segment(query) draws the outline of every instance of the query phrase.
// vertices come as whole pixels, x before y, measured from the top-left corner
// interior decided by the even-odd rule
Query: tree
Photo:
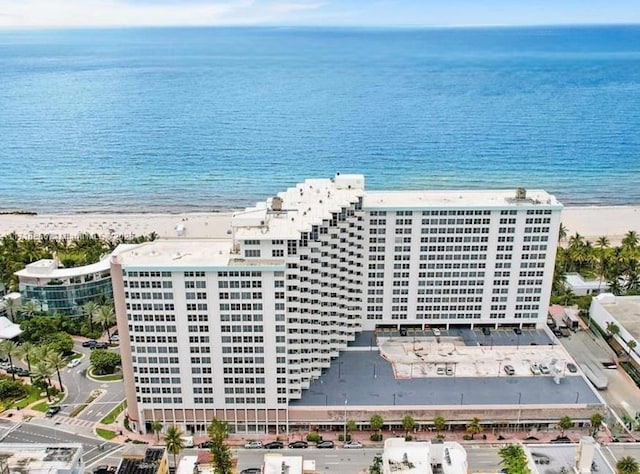
[[[529,468],[526,455],[521,445],[517,444],[511,444],[500,449],[498,453],[502,460],[501,462],[505,467],[509,474],[530,474],[531,472]]]
[[[39,344],[52,334],[58,332],[54,322],[48,316],[33,316],[29,318],[21,321],[20,326],[23,332],[21,335],[21,340],[31,342],[35,344]]]
[[[51,369],[56,371],[60,389],[62,393],[64,390],[59,369],[65,367],[66,363],[64,358],[61,353],[57,352],[52,352],[47,358],[45,362]]]
[[[108,340],[112,339],[109,330],[109,329],[116,321],[113,307],[109,304],[100,306],[94,316],[94,322],[102,326],[102,327],[107,333]]]
[[[630,456],[625,456],[620,459],[616,464],[616,474],[640,474],[640,467],[638,461],[634,458]]]
[[[184,448],[183,432],[180,428],[174,425],[168,427],[164,437],[165,445],[167,452],[173,456],[174,465],[177,469],[176,456],[179,455]]]
[[[47,336],[42,342],[49,346],[52,352],[67,354],[71,353],[73,350],[73,339],[68,333],[60,331]]]
[[[382,458],[379,454],[374,457],[372,465],[369,468],[369,474],[382,474]]]
[[[402,421],[402,425],[405,431],[405,436],[407,436],[412,429],[413,429],[415,425],[415,421],[413,417],[408,414],[403,417]]]
[[[561,242],[565,240],[567,236],[567,227],[563,224],[561,222],[559,229],[558,241]]]
[[[156,435],[157,441],[158,443],[160,440],[159,435],[162,430],[163,426],[161,422],[157,420],[153,420],[150,425],[150,428],[152,432]]]
[[[52,372],[51,368],[43,361],[39,361],[35,366],[33,376],[36,381],[41,383],[45,387],[46,394],[48,401],[51,401],[51,397],[50,395],[49,388],[51,385],[50,381],[50,377]]]
[[[86,318],[89,324],[89,329],[91,333],[93,331],[93,327],[94,317],[98,310],[100,306],[97,302],[93,301],[89,301],[82,306],[82,313]]]
[[[590,422],[591,426],[590,433],[591,436],[595,437],[595,436],[602,426],[604,419],[603,415],[601,413],[595,412],[590,418]]]
[[[444,417],[440,416],[436,416],[433,421],[434,426],[436,429],[438,436],[446,427],[446,420]]]
[[[12,298],[6,298],[5,296],[4,300],[5,308],[11,322],[15,323],[15,316],[17,309],[18,311],[19,306],[16,300]]]
[[[625,342],[628,348],[627,354],[628,358],[632,357],[630,355],[633,350],[637,347],[637,343],[635,340],[631,339]]]
[[[613,322],[609,322],[606,324],[606,328],[607,332],[614,336],[619,334],[620,330],[619,326]]]
[[[42,308],[41,303],[33,299],[26,302],[22,307],[22,313],[26,316],[30,318],[34,317],[42,312]]]
[[[384,421],[383,417],[379,414],[373,414],[370,419],[370,425],[372,430],[376,431],[380,431],[384,425]]]
[[[212,464],[216,473],[225,474],[230,474],[232,471],[232,455],[229,447],[226,442],[228,435],[228,426],[226,423],[214,418],[208,428],[208,433],[211,440],[211,446],[210,450],[212,455]]]
[[[633,231],[628,231],[623,239],[621,243],[623,250],[634,251],[638,245],[639,241],[637,232]]]
[[[350,433],[356,430],[357,428],[356,422],[353,420],[348,420],[346,426],[347,432]]]
[[[34,354],[35,356],[37,346],[32,343],[27,341],[22,343],[18,348],[17,353],[18,356],[26,361],[29,371],[31,371],[31,361],[34,360]]]
[[[475,435],[480,433],[484,430],[483,429],[480,423],[480,419],[476,417],[475,416],[467,426],[466,429],[469,434],[470,434],[473,440]]]
[[[121,364],[121,356],[117,353],[100,349],[92,351],[90,358],[90,362],[95,372],[100,375],[111,373]]]
[[[14,341],[7,339],[0,342],[0,354],[8,357],[10,365],[13,366],[12,356],[17,354],[18,350],[18,346]],[[16,373],[12,372],[12,378],[15,382],[15,374]]]
[[[573,423],[572,419],[568,416],[563,416],[560,420],[558,424],[558,426],[561,430],[561,437],[565,437],[565,431],[568,429],[572,427]]]

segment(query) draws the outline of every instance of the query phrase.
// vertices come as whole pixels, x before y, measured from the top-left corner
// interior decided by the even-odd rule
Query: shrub
[[[8,379],[0,379],[0,400],[18,399],[23,397],[27,395],[27,391],[21,382]]]
[[[463,435],[463,440],[471,440],[474,438],[470,435],[468,434],[464,434],[466,435]]]
[[[383,437],[383,435],[379,433],[374,433],[370,435],[370,440],[376,442],[382,441]]]
[[[351,441],[351,435],[349,434],[348,433],[345,440],[344,434],[339,434],[338,437],[338,441],[342,441],[340,442],[347,441]]]
[[[321,441],[322,441],[322,437],[319,433],[313,432],[312,432],[307,435],[306,439],[308,442],[312,442],[317,443]]]
[[[411,441],[413,440],[413,436],[408,434],[408,435],[405,436],[405,441]]]
[[[120,364],[120,355],[117,353],[99,349],[92,351],[90,358],[90,361],[96,373],[99,375],[109,374],[114,372],[116,367]]]

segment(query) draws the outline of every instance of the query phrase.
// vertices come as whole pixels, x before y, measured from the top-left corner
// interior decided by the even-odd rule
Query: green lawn
[[[109,440],[111,440],[117,436],[115,432],[114,431],[97,428],[96,431],[97,434],[104,439]]]
[[[99,422],[102,424],[110,424],[114,423],[118,415],[123,412],[126,407],[126,400],[125,400],[118,405]]]
[[[94,379],[98,381],[113,381],[122,380],[123,378],[122,372],[117,372],[113,374],[101,375],[97,375],[91,370],[89,375]]]
[[[42,412],[46,412],[51,405],[46,401],[43,401],[33,406],[32,409],[38,411]]]
[[[67,361],[71,361],[72,360],[81,358],[83,355],[83,354],[78,352],[74,352],[72,355],[66,358]]]
[[[27,397],[17,401],[13,402],[10,406],[21,409],[35,402],[41,398],[40,390],[34,386],[25,384],[24,386],[28,393]]]

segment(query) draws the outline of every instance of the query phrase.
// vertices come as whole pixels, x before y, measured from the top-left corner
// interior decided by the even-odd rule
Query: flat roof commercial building
[[[228,420],[238,432],[280,430],[288,425],[289,402],[299,399],[361,331],[380,329],[468,328],[505,326],[532,327],[545,325],[562,205],[544,191],[438,191],[366,192],[362,175],[337,175],[331,179],[310,179],[250,208],[233,214],[231,234],[228,239],[157,241],[121,250],[110,260],[130,420],[140,429],[146,430],[152,420],[180,424],[189,432],[205,432],[207,421],[214,416]]]
[[[19,443],[0,443],[0,468],[2,472],[38,474],[83,474],[85,470],[85,465],[82,458],[83,448],[81,444],[62,443],[49,445],[45,444]]]

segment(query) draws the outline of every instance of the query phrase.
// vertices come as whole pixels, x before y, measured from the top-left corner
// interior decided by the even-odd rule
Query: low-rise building
[[[123,454],[117,469],[116,474],[168,474],[169,470],[168,459],[166,449],[162,448],[149,448],[145,445],[130,445]]]
[[[82,458],[83,448],[81,444],[55,444],[51,445],[45,444],[17,443],[0,443],[0,472],[4,473],[37,474],[83,474],[85,470],[85,465]]]
[[[593,280],[586,280],[578,273],[567,273],[565,276],[565,285],[576,296],[595,295],[608,291],[608,283],[604,280],[599,279]]]
[[[264,455],[264,461],[262,469],[262,474],[280,474],[284,473],[289,474],[316,474],[316,465],[314,460],[304,459],[303,456],[287,455],[283,455],[279,453],[268,453]]]
[[[459,443],[451,442],[415,442],[407,441],[403,438],[388,438],[384,444],[384,451],[382,455],[382,474],[431,474],[435,473],[452,474],[465,474],[468,468],[466,451]]]

